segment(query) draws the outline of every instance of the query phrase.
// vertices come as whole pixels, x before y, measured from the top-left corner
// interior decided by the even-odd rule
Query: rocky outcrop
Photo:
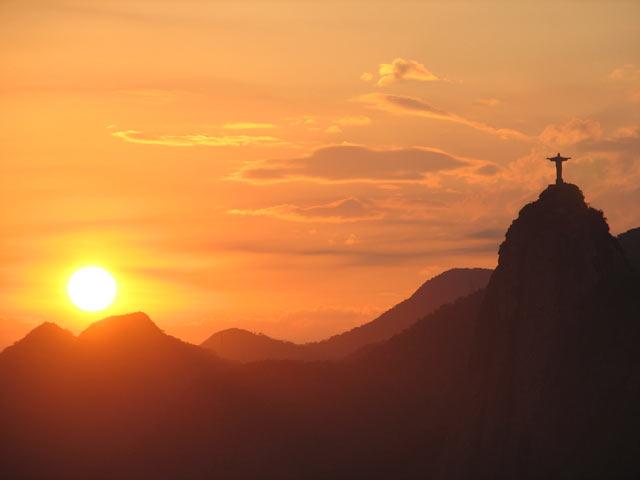
[[[640,358],[634,346],[640,339],[638,299],[638,284],[618,242],[611,234],[602,212],[588,206],[579,187],[569,184],[549,185],[536,201],[525,206],[512,224],[500,249],[499,263],[489,283],[479,317],[470,359],[471,370],[464,396],[473,400],[462,403],[466,412],[454,436],[456,445],[445,477],[477,478],[601,478],[640,472],[639,466],[628,462],[628,456],[640,452],[627,427],[615,411],[640,399],[636,381]],[[634,406],[636,418],[640,410]]]

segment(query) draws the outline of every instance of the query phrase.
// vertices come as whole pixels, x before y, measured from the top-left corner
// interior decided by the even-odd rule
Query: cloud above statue
[[[375,149],[352,145],[339,145],[320,148],[306,156],[287,159],[274,159],[252,164],[236,173],[232,178],[257,183],[306,180],[322,183],[341,182],[419,182],[424,180],[427,174],[443,171],[450,171],[467,166],[469,162],[442,151],[417,147],[411,148]]]

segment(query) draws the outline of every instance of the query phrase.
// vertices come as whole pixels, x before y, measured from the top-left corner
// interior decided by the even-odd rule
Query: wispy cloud
[[[174,90],[152,89],[123,89],[121,90],[117,90],[116,93],[132,96],[147,97],[175,97],[185,92]]]
[[[365,82],[369,82],[373,80],[374,76],[372,73],[368,72],[364,72],[361,76],[360,79]]]
[[[236,122],[234,123],[228,123],[223,125],[222,128],[232,130],[245,130],[264,129],[268,129],[275,128],[276,125],[268,123],[263,123],[241,122]]]
[[[316,124],[316,117],[312,115],[301,115],[303,116],[288,117],[286,119],[289,125],[293,126],[304,125],[308,126]]]
[[[153,145],[178,146],[207,146],[222,147],[229,146],[233,147],[250,146],[281,146],[290,145],[290,142],[271,136],[253,136],[245,135],[223,136],[212,136],[203,134],[183,135],[152,135],[133,130],[113,132],[112,135],[128,142]]]
[[[494,107],[501,103],[500,100],[493,98],[478,98],[473,100],[473,105],[480,106],[490,107]]]
[[[370,118],[365,116],[352,116],[348,117],[344,117],[339,119],[334,123],[336,123],[341,126],[363,126],[368,125],[372,123]]]
[[[540,141],[547,145],[554,146],[562,146],[573,145],[585,140],[599,138],[602,134],[602,129],[599,123],[595,121],[576,118],[573,118],[563,124],[550,124],[544,128],[539,137]]]
[[[423,182],[430,173],[458,169],[469,165],[468,161],[456,157],[440,150],[421,148],[374,149],[352,145],[337,145],[318,149],[308,156],[281,160],[275,159],[252,164],[231,177],[233,179],[248,181],[254,183],[268,183],[300,180],[313,181],[321,183],[354,182]]]
[[[231,209],[226,212],[230,214],[241,215],[274,217],[279,219],[300,222],[341,223],[382,219],[382,213],[373,202],[369,201],[352,198],[348,198],[325,204],[306,207],[289,204],[280,205],[257,209]],[[351,243],[355,243],[354,239]]]
[[[432,73],[422,64],[414,60],[406,60],[402,58],[396,58],[390,63],[380,64],[378,72],[380,76],[377,85],[381,87],[393,84],[402,81],[410,80],[422,82],[437,82],[442,80]]]
[[[636,80],[640,79],[640,68],[639,68],[632,64],[626,64],[613,70],[608,74],[607,78],[614,81],[621,80]]]
[[[407,96],[378,93],[369,93],[354,98],[353,101],[365,104],[370,107],[396,115],[411,116],[416,116],[448,121],[462,124],[481,131],[504,138],[512,138],[520,140],[531,140],[531,138],[525,134],[516,130],[505,128],[495,128],[481,122],[473,121],[453,113],[432,106],[420,99]]]
[[[365,116],[352,116],[340,118],[337,120],[324,131],[327,133],[338,133],[342,132],[342,127],[358,127],[370,125],[372,122],[370,118]]]

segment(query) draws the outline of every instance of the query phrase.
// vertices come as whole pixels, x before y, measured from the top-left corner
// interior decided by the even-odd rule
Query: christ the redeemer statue
[[[547,159],[556,163],[556,173],[557,171],[556,184],[558,185],[563,183],[562,174],[562,163],[568,160],[572,157],[562,157],[559,152],[555,157],[547,157]]]

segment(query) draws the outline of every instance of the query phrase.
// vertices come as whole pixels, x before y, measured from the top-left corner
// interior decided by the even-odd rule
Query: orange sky
[[[197,343],[221,328],[239,326],[296,341],[316,340],[362,323],[411,294],[428,277],[455,266],[494,267],[502,235],[519,208],[555,178],[554,168],[544,157],[560,152],[573,158],[565,166],[565,178],[581,187],[592,205],[603,209],[615,234],[640,225],[640,3],[617,1],[536,2],[431,1],[417,2],[197,1],[5,1],[0,4],[0,203],[0,347],[15,340],[46,319],[76,331],[104,315],[143,310],[169,333]],[[76,268],[93,263],[111,271],[120,285],[115,303],[104,311],[90,314],[74,309],[65,295],[66,280]]]

